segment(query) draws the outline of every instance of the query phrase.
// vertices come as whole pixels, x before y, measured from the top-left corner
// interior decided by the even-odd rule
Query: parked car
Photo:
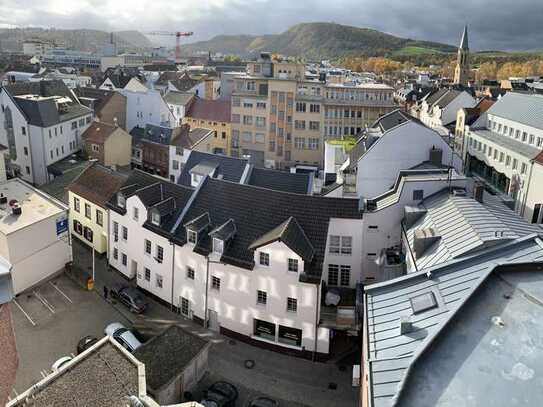
[[[104,330],[105,334],[112,337],[125,348],[131,352],[133,352],[142,345],[140,341],[135,337],[133,333],[129,330],[122,324],[118,322],[115,322],[108,325]]]
[[[140,314],[144,312],[148,305],[142,296],[136,288],[127,285],[119,284],[110,289],[110,294],[112,298],[116,299],[123,304],[129,308],[131,312]]]
[[[254,399],[248,404],[248,407],[279,407],[279,402],[276,400],[266,397],[258,397]]]
[[[234,385],[230,383],[222,381],[220,381],[213,384],[206,390],[204,399],[200,403],[205,407],[234,407],[236,401],[238,397],[238,391]]]
[[[51,367],[51,369],[53,372],[57,372],[58,371],[70,361],[72,360],[72,357],[70,356],[64,356],[55,361]]]
[[[77,345],[77,353],[78,355],[82,353],[86,350],[93,346],[97,341],[98,343],[98,338],[95,337],[90,335],[88,335],[80,339]]]

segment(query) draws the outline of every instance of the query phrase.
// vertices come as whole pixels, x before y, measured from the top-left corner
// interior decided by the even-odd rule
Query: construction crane
[[[175,57],[176,63],[179,63],[181,59],[181,48],[180,41],[181,37],[188,37],[193,35],[195,33],[191,32],[185,32],[179,31],[175,32],[163,31],[153,31],[149,32],[145,32],[145,34],[155,36],[175,36],[176,38],[176,42]]]

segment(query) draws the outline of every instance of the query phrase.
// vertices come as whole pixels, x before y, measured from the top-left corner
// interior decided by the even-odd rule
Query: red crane
[[[176,44],[175,55],[176,63],[180,62],[181,58],[181,48],[180,41],[181,37],[188,37],[193,35],[195,33],[191,32],[185,32],[179,31],[175,32],[163,31],[153,31],[151,32],[146,32],[145,34],[149,35],[158,36],[175,36],[176,38]]]

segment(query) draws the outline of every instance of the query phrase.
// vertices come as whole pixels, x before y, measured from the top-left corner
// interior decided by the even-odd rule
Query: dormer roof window
[[[197,232],[193,230],[187,229],[187,240],[189,243],[196,244],[197,242]]]
[[[125,208],[126,206],[126,198],[124,194],[120,193],[118,193],[117,198],[117,205],[121,208]]]
[[[155,210],[151,212],[151,223],[158,226],[160,225],[160,219],[161,219],[160,215],[158,211]]]
[[[221,256],[224,250],[224,241],[221,239],[215,237],[214,239],[213,237],[213,253],[220,254]]]

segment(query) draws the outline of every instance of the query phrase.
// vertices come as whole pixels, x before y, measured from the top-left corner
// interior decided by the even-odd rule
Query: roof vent
[[[438,304],[434,293],[432,292],[428,292],[423,294],[410,298],[411,307],[415,315],[432,309],[437,308]]]
[[[429,159],[430,163],[438,167],[442,166],[442,159],[443,153],[442,149],[441,149],[433,147],[432,148],[429,153]]]
[[[413,328],[411,318],[410,316],[401,316],[399,321],[400,325],[400,335],[404,335],[408,333],[412,332]]]
[[[478,183],[474,185],[473,195],[474,193],[474,199],[481,203],[483,203],[484,185]]]
[[[9,203],[9,205],[11,209],[12,215],[17,216],[21,215],[22,213],[22,209],[18,201],[16,200],[11,200]]]

